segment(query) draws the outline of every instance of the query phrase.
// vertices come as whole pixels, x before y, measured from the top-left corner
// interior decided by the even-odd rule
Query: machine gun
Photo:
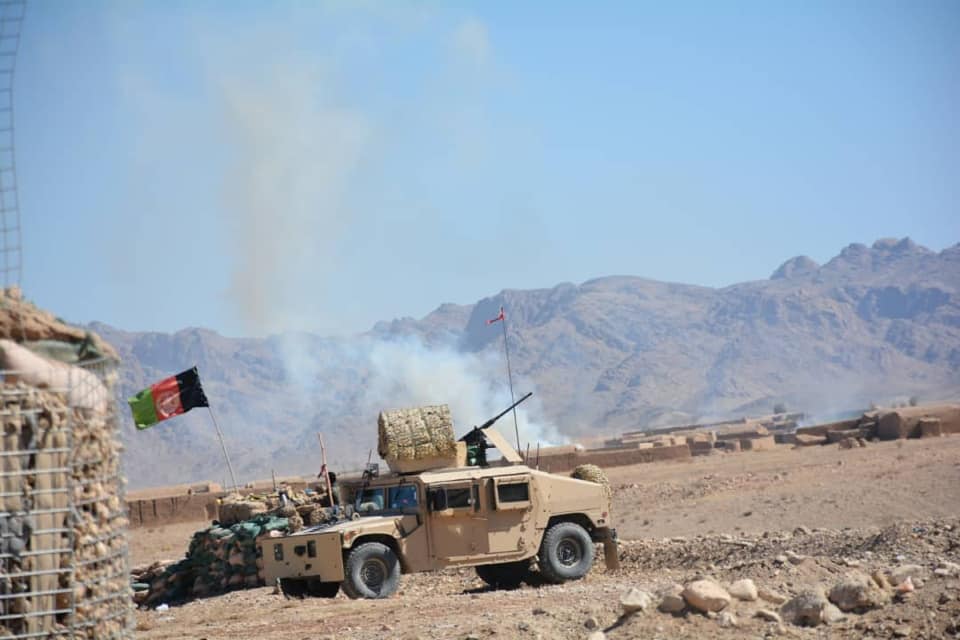
[[[500,413],[486,421],[482,425],[476,426],[459,440],[467,444],[467,465],[475,465],[484,467],[488,466],[486,450],[492,448],[498,448],[506,460],[516,463],[522,462],[520,455],[502,436],[494,430],[489,429],[501,418],[534,394],[529,392]]]

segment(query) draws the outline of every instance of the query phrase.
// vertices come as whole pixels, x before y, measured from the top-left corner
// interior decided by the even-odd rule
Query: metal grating
[[[20,372],[4,371],[0,394],[0,599],[0,638],[128,638],[133,636],[133,612],[129,580],[127,536],[128,523],[121,470],[117,410],[111,389],[117,363],[103,359],[57,370],[70,372],[68,376],[52,374],[49,384],[41,384],[42,389],[19,382]]]
[[[20,286],[22,274],[22,254],[20,212],[15,157],[14,130],[14,102],[13,95],[16,60],[20,42],[21,27],[25,14],[26,0],[0,0],[0,227],[2,259],[0,266],[3,276],[4,287]]]

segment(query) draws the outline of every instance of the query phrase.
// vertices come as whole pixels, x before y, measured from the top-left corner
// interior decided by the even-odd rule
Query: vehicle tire
[[[311,596],[323,598],[334,598],[340,590],[340,583],[336,582],[323,582],[317,579],[307,579],[307,590]]]
[[[475,567],[477,574],[486,584],[495,589],[514,589],[520,586],[522,582],[526,579],[529,573],[529,560],[524,561],[487,565],[480,565]]]
[[[376,599],[389,597],[396,591],[399,585],[401,569],[397,555],[388,547],[382,543],[371,542],[362,544],[350,551],[346,558],[344,570],[344,580],[341,586],[348,597],[355,599],[359,598]]]
[[[306,580],[297,578],[280,578],[280,588],[282,593],[288,597],[299,598],[303,598],[307,592],[307,584]]]
[[[595,551],[594,544],[586,530],[578,524],[571,522],[561,522],[552,526],[545,532],[538,556],[540,572],[547,581],[557,583],[579,579],[588,573],[593,563]]]

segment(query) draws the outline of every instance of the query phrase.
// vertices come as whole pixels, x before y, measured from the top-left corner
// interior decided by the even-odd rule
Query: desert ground
[[[139,638],[372,639],[376,638],[480,640],[506,638],[763,638],[776,636],[806,638],[960,638],[960,574],[945,563],[960,563],[960,435],[940,438],[873,443],[864,448],[840,449],[836,445],[711,455],[680,462],[653,463],[606,470],[614,490],[614,514],[621,541],[621,571],[610,573],[599,563],[584,580],[562,585],[527,585],[512,591],[489,591],[471,570],[403,576],[400,592],[385,601],[353,601],[340,594],[334,599],[286,599],[269,587],[235,592],[156,610],[137,611]],[[866,612],[849,612],[840,620],[813,628],[762,619],[757,611],[777,612],[779,597],[790,598],[807,590],[829,589],[851,572],[878,572],[910,577],[915,589]],[[662,590],[707,576],[725,585],[742,578],[751,578],[764,596],[754,601],[734,599],[719,615],[684,612],[674,615],[656,610]],[[132,530],[131,553],[134,565],[181,557],[193,531],[207,525],[201,522]],[[651,606],[625,616],[620,598],[635,588],[652,594]]]

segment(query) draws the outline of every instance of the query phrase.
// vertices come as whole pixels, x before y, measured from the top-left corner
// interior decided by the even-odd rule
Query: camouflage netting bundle
[[[612,496],[612,491],[608,480],[605,474],[601,468],[592,464],[583,464],[578,466],[572,471],[571,476],[576,479],[583,480],[595,483],[600,484],[604,487],[604,493],[608,498]]]
[[[194,534],[185,558],[175,563],[164,566],[158,563],[131,571],[135,602],[140,605],[149,606],[207,596],[231,590],[263,586],[262,561],[257,558],[256,537],[276,531],[285,533],[289,528],[289,519],[266,514],[226,527],[217,524]]]
[[[378,419],[379,435],[378,453],[386,460],[421,460],[436,457],[454,456],[456,452],[456,444],[451,414],[448,405],[438,405],[381,412]]]

